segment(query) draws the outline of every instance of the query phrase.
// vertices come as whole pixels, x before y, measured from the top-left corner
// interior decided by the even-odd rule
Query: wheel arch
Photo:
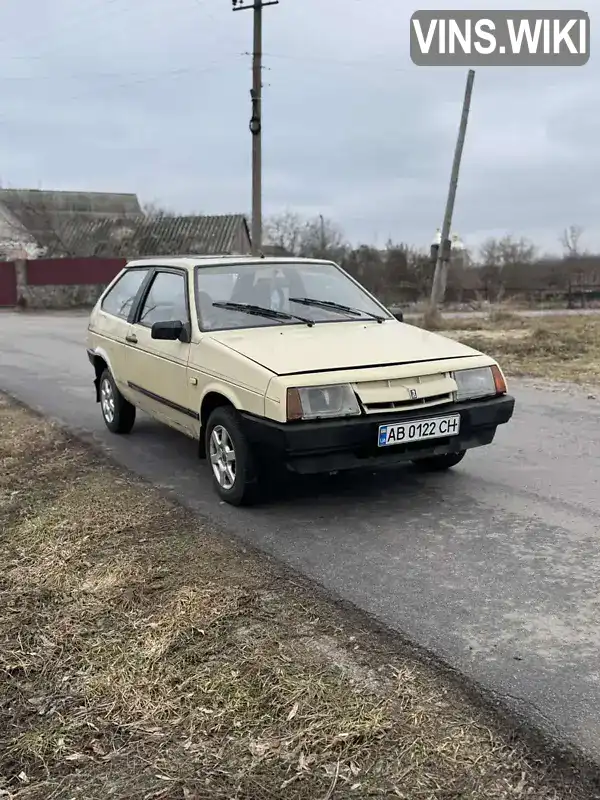
[[[230,392],[219,387],[209,387],[204,394],[201,403],[200,414],[199,456],[202,460],[206,458],[206,442],[204,434],[209,417],[216,408],[223,407],[230,407],[238,410],[241,406],[238,399]]]
[[[94,383],[96,395],[96,402],[100,402],[100,379],[104,370],[108,368],[113,375],[109,357],[103,349],[97,348],[89,353],[90,358],[95,374]]]

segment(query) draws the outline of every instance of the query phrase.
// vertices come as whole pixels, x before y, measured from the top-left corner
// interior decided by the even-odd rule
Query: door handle
[[[135,334],[128,334],[125,338],[128,343],[137,344],[138,340]]]

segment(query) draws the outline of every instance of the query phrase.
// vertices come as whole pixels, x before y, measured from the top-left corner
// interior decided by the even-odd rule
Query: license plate
[[[399,423],[388,424],[379,426],[378,441],[379,447],[401,444],[423,440],[455,436],[459,433],[460,425],[460,415],[453,415]]]

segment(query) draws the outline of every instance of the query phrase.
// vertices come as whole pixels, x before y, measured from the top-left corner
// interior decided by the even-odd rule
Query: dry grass
[[[484,318],[460,319],[446,319],[436,328],[443,334],[453,337],[470,346],[487,353],[499,361],[508,374],[566,381],[583,384],[600,384],[600,316],[550,316],[542,318],[529,318],[505,312]]]
[[[457,686],[351,616],[281,575],[208,529],[191,514],[119,470],[28,411],[0,398],[0,678],[0,797],[27,800],[84,799],[168,800],[302,798],[308,800],[381,797],[436,800],[590,798],[593,790],[562,777],[550,760],[535,753],[468,700]]]

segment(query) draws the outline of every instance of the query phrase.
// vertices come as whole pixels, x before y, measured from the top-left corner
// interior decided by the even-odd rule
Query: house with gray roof
[[[76,219],[78,224],[105,221],[112,219],[128,219],[145,218],[136,194],[126,193],[59,191],[20,189],[0,189],[0,256],[7,258],[22,256],[31,258],[41,255],[70,255],[65,240],[65,233]]]
[[[105,257],[130,258],[149,255],[196,254],[249,254],[251,250],[249,227],[245,216],[241,214],[180,216],[159,212],[145,215],[135,194],[11,189],[0,189],[0,259],[50,257]]]
[[[248,224],[245,215],[239,214],[204,216],[177,216],[160,214],[146,217],[83,221],[73,219],[68,227],[63,230],[64,243],[70,252],[80,257],[92,257],[131,258],[156,255],[217,254],[245,255],[251,253],[251,242]]]

